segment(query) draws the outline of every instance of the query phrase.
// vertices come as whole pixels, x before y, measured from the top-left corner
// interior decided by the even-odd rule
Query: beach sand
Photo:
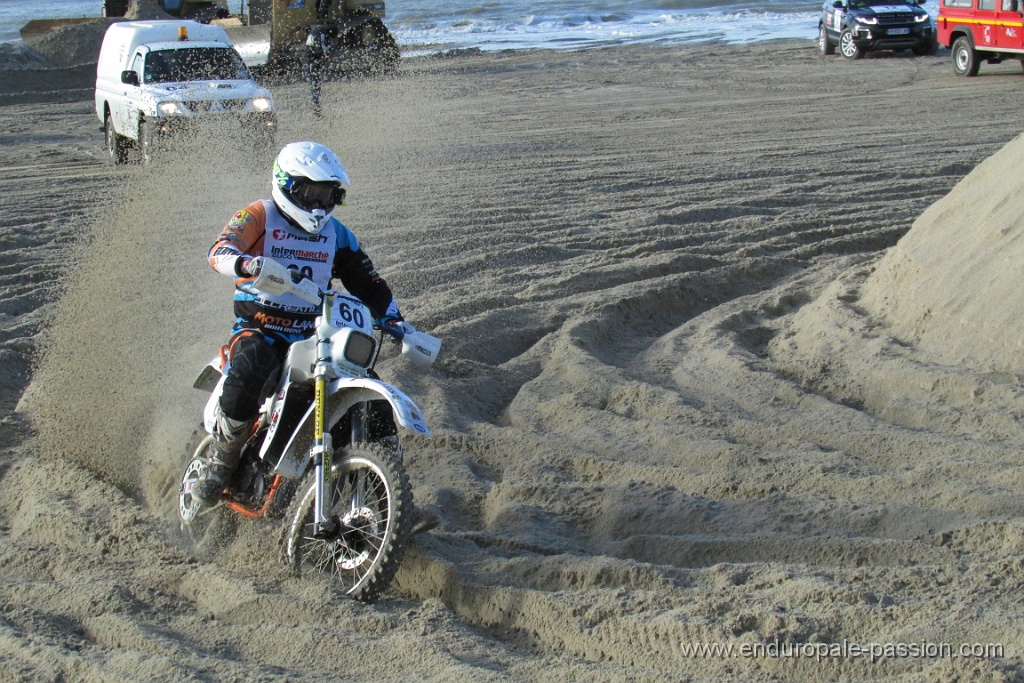
[[[1020,600],[1024,576],[1023,302],[1015,296],[1024,262],[1020,64],[984,65],[978,78],[956,78],[946,50],[933,57],[877,54],[855,62],[819,56],[809,40],[744,45],[632,46],[577,52],[504,52],[406,60],[393,80],[331,82],[323,121],[312,118],[303,84],[275,85],[283,141],[315,138],[339,152],[354,182],[339,217],[355,231],[415,325],[445,340],[440,361],[425,373],[391,356],[377,369],[419,402],[435,435],[405,439],[416,501],[440,515],[441,527],[415,540],[391,590],[374,606],[347,601],[322,580],[289,576],[278,563],[272,526],[240,521],[215,544],[192,553],[178,534],[174,505],[179,472],[206,397],[190,383],[228,334],[232,283],[205,264],[206,247],[234,211],[268,192],[270,160],[226,141],[184,146],[149,168],[105,166],[88,64],[47,67],[25,60],[0,72],[0,236],[0,400],[4,413],[0,446],[0,680],[5,681],[1015,681],[1024,680]]]

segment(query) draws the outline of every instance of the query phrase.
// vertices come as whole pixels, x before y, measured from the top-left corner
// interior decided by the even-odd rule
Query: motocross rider
[[[204,506],[214,505],[239,463],[241,449],[250,434],[266,382],[273,381],[290,345],[312,335],[320,309],[291,294],[271,295],[253,286],[266,259],[273,259],[315,282],[324,291],[333,277],[339,279],[346,289],[368,306],[379,324],[410,332],[413,328],[404,322],[388,284],[382,279],[350,230],[331,215],[336,206],[343,205],[349,177],[334,152],[319,143],[305,141],[286,144],[276,158],[273,168],[271,199],[258,200],[234,214],[208,252],[209,264],[218,272],[235,279],[234,311],[237,318],[224,352],[228,370],[216,411],[213,447],[208,462],[191,492],[194,499]]]

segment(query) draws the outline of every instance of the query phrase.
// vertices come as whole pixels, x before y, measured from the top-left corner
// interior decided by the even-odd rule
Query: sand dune
[[[0,496],[0,680],[493,681],[927,681],[1022,680],[1018,598],[1024,577],[1024,469],[1016,279],[1019,206],[1019,65],[989,66],[978,79],[954,78],[946,51],[930,58],[878,54],[857,62],[819,58],[809,42],[741,46],[620,47],[577,53],[515,52],[407,61],[394,81],[331,83],[323,122],[310,117],[302,84],[277,85],[284,139],[318,138],[341,154],[354,181],[342,218],[358,234],[416,325],[445,339],[443,358],[427,373],[390,358],[380,372],[419,401],[436,435],[406,438],[416,499],[443,518],[441,528],[416,540],[389,594],[376,606],[355,605],[315,579],[289,577],[276,560],[272,529],[243,522],[198,555],[185,550],[173,521],[176,478],[205,397],[190,382],[227,333],[231,283],[206,267],[204,250],[233,211],[267,192],[269,160],[226,142],[184,147],[151,169],[106,167],[82,68],[7,70],[0,99],[1,175],[5,192],[0,269],[0,397],[5,409]],[[851,654],[851,646],[918,646],[882,657]],[[83,89],[48,96],[39,73]],[[958,657],[960,644],[999,644],[1001,651]]]

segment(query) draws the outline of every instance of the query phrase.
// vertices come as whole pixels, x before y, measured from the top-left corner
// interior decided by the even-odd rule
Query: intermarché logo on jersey
[[[325,251],[316,251],[301,249],[290,249],[274,246],[271,250],[271,256],[277,258],[304,261],[327,262],[330,257],[329,253]]]
[[[275,229],[272,234],[275,240],[293,240],[318,243],[322,242],[326,243],[328,240],[328,236],[320,234],[316,235],[296,235],[280,229]]]

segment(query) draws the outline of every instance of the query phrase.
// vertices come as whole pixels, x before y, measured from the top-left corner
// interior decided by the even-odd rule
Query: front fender
[[[369,378],[336,379],[329,386],[329,399],[327,425],[332,426],[354,405],[360,402],[383,399],[388,401],[399,424],[415,432],[429,436],[430,432],[424,416],[413,400],[402,391],[380,380]]]
[[[369,378],[349,378],[333,380],[329,385],[326,429],[330,430],[357,403],[375,400],[387,400],[398,423],[408,429],[427,436],[431,434],[423,414],[413,400],[402,391],[380,380]],[[286,478],[293,479],[302,476],[313,440],[313,406],[310,406],[285,447],[275,471]]]

